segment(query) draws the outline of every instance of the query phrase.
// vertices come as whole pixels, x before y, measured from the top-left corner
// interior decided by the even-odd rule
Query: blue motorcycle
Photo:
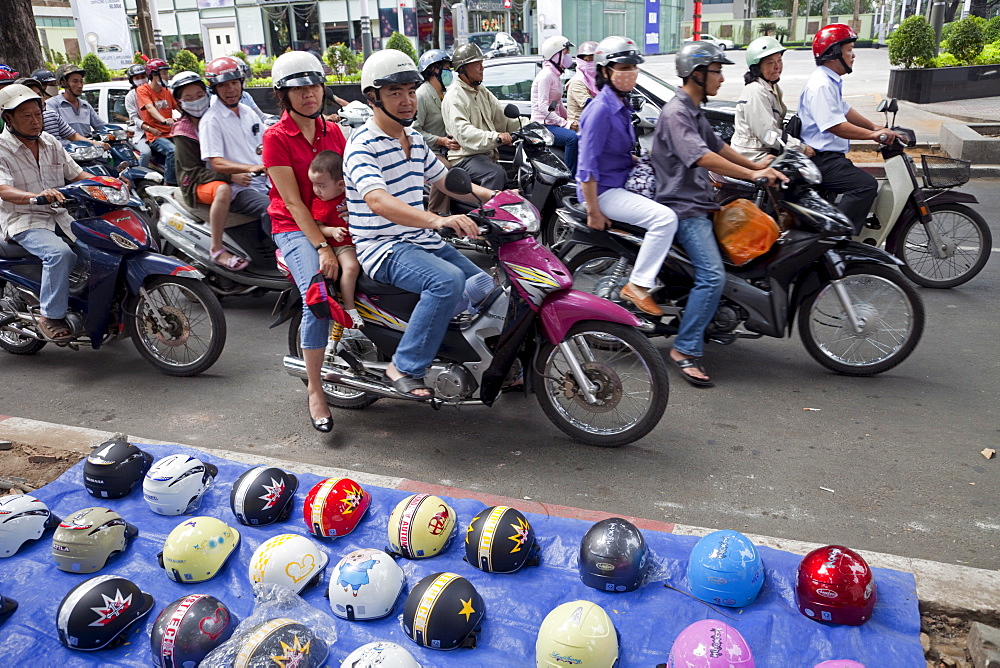
[[[81,343],[97,349],[107,342],[129,335],[139,353],[157,369],[172,376],[193,376],[213,366],[225,346],[227,324],[219,300],[202,281],[204,277],[196,268],[157,252],[157,246],[143,217],[135,213],[142,205],[121,179],[98,176],[59,188],[66,201],[49,203],[39,195],[32,204],[65,208],[74,218],[71,224],[78,260],[70,278],[69,309],[65,318],[73,338],[56,344],[78,349]],[[10,353],[22,355],[35,354],[51,341],[37,327],[40,316],[39,295],[42,271],[41,261],[16,244],[0,240],[0,347]]]

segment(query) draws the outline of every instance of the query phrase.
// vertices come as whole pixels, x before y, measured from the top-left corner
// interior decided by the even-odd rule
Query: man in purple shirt
[[[647,230],[628,283],[621,289],[620,296],[650,316],[661,317],[663,312],[648,292],[656,285],[656,277],[670,248],[677,225],[677,217],[670,208],[637,194],[624,190],[624,186],[634,162],[632,153],[635,137],[627,95],[635,86],[639,64],[644,61],[635,42],[625,37],[607,37],[599,43],[595,52],[597,96],[586,105],[579,119],[580,133],[577,177],[579,198],[587,203],[588,227],[603,230],[613,225],[603,211],[614,212],[615,219]]]

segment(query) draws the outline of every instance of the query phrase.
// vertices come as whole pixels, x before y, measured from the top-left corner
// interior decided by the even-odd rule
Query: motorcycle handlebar
[[[39,195],[30,199],[30,204],[41,205],[45,205],[50,204],[57,206],[61,203],[55,202],[50,203],[45,196]]]

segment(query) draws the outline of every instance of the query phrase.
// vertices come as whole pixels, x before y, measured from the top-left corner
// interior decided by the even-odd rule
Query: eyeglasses
[[[722,76],[724,71],[720,70],[722,69],[718,70],[707,69],[706,72],[710,74],[718,76]]]

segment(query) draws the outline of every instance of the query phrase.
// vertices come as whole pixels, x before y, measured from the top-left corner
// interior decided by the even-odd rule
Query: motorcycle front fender
[[[152,275],[181,276],[198,280],[204,279],[204,275],[194,267],[181,261],[176,258],[148,251],[127,256],[123,261],[127,285],[131,294],[137,294],[147,278]]]
[[[857,263],[875,263],[893,267],[903,265],[902,261],[884,250],[870,245],[850,240],[845,246],[831,249],[827,253],[828,257],[836,258],[838,265],[845,265]]]
[[[554,345],[558,345],[565,337],[567,333],[576,323],[586,320],[608,321],[634,327],[640,326],[643,322],[621,307],[605,299],[578,290],[568,289],[548,294],[540,307],[540,326],[545,337]]]
[[[931,209],[938,206],[951,203],[968,204],[978,204],[979,202],[975,195],[955,190],[947,190],[939,191],[926,189],[922,191],[925,206]],[[895,248],[897,244],[899,235],[912,219],[918,217],[918,213],[914,208],[915,206],[911,199],[901,213],[885,243],[886,248]]]

